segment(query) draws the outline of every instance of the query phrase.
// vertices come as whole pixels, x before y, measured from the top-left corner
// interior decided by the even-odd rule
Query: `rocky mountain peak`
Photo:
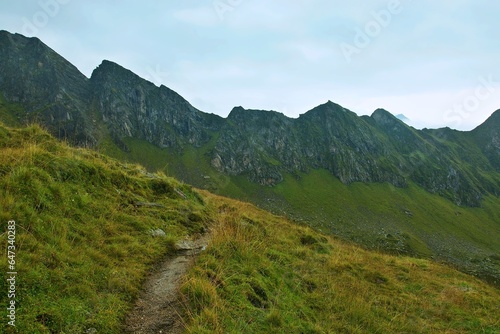
[[[500,172],[500,110],[497,110],[482,124],[477,127],[470,133],[483,152],[490,162],[494,169]]]
[[[402,121],[406,123],[411,121],[410,119],[403,114],[399,114],[395,116],[397,117],[395,118],[397,118]]]
[[[88,80],[77,68],[37,38],[27,38],[21,35],[1,32],[0,40],[0,91],[7,102],[20,103],[25,109],[27,113],[19,116],[21,122],[40,122],[53,133],[80,145],[95,145],[94,129],[89,117],[88,108],[89,91]]]
[[[230,112],[228,116],[228,119],[235,119],[244,116],[244,115],[246,112],[246,110],[241,106],[235,106]]]
[[[91,80],[95,81],[102,80],[110,80],[117,81],[124,80],[124,82],[130,82],[145,81],[137,75],[131,71],[114,62],[107,60],[103,60],[101,64],[94,70],[91,76]]]
[[[401,122],[398,118],[391,113],[384,109],[380,108],[374,111],[371,116],[377,123],[381,125],[388,124],[394,124],[398,122]]]
[[[500,109],[496,111],[481,125],[477,127],[479,128],[482,127],[488,127],[496,129],[498,131],[500,128]]]
[[[482,194],[498,190],[496,176],[486,177],[473,171],[482,170],[486,173],[500,168],[500,140],[498,134],[500,111],[495,112],[485,123],[471,132],[417,130],[408,126],[384,109],[378,109],[370,116],[360,116],[330,100],[293,119],[275,111],[254,110],[235,107],[226,119],[200,111],[174,91],[164,86],[157,86],[112,61],[104,60],[88,79],[70,63],[36,38],[28,38],[0,30],[0,92],[7,102],[20,104],[26,112],[18,118],[23,121],[36,121],[41,123],[57,136],[78,145],[97,146],[100,142],[111,139],[122,150],[129,152],[128,139],[145,141],[161,148],[169,148],[181,157],[186,147],[203,152],[201,159],[206,159],[206,165],[219,172],[231,175],[244,175],[260,185],[272,186],[283,181],[288,173],[297,176],[312,169],[326,169],[344,183],[361,182],[386,182],[402,188],[411,181],[434,193],[438,193],[459,204],[479,205]]]
[[[140,77],[136,74],[130,70],[114,62],[107,60],[103,60],[100,65],[96,67],[92,73],[90,80],[96,84],[111,83],[116,84],[122,87],[129,86],[143,86],[147,85],[152,86],[149,88],[158,88],[148,81]]]
[[[233,108],[227,118],[229,120],[240,122],[239,126],[270,126],[276,122],[285,122],[290,121],[290,118],[279,112],[268,110],[246,109],[240,106]]]
[[[384,109],[380,109],[375,110],[370,117],[375,123],[378,127],[382,129],[390,136],[406,145],[407,145],[412,141],[418,140],[415,136],[415,132],[405,123],[391,113]]]
[[[337,104],[331,101],[329,101],[325,103],[320,105],[301,115],[300,117],[304,117],[309,118],[309,117],[316,118],[329,118],[337,114],[337,115],[349,112],[348,110]]]

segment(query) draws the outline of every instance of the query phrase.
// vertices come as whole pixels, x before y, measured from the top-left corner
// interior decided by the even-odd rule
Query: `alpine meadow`
[[[362,116],[330,100],[294,118],[276,111],[234,107],[226,117],[203,112],[170,88],[153,84],[111,60],[103,60],[88,77],[41,40],[1,30],[0,35],[0,149],[1,303],[5,315],[0,325],[1,333],[444,333],[499,333],[500,325],[500,109],[470,132],[448,128],[417,129],[383,108]],[[15,327],[8,323],[8,305],[15,305]],[[130,315],[140,311],[149,315],[139,331],[141,317]],[[152,307],[170,315],[147,314]],[[15,289],[15,298],[3,293]]]

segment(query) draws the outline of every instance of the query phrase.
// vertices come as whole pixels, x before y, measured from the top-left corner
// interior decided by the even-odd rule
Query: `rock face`
[[[93,73],[89,80],[78,69],[36,38],[27,38],[17,34],[13,35],[5,31],[0,31],[0,90],[7,101],[21,104],[27,112],[21,121],[28,122],[40,122],[59,138],[64,138],[77,145],[95,146],[99,140],[101,124],[104,123],[115,141],[120,145],[122,137],[133,137],[149,141],[161,147],[172,147],[179,148],[186,144],[200,146],[210,139],[208,130],[217,130],[220,126],[222,119],[218,116],[207,114],[196,109],[178,94],[164,86],[158,87],[116,64],[105,60]]]
[[[470,133],[471,137],[475,140],[482,152],[487,158],[494,169],[498,172],[500,172],[500,113],[498,110],[488,119],[481,125],[479,126]]]
[[[188,102],[175,92],[164,86],[158,87],[116,64],[109,61],[103,61],[101,65],[93,72],[90,80],[92,95],[91,99],[102,119],[107,125],[114,138],[118,141],[125,137],[132,137],[145,140],[160,147],[168,147],[181,148],[187,144],[199,147],[206,143],[210,138],[209,130],[218,130],[223,120],[219,116],[206,114],[192,107]]]
[[[498,195],[500,187],[500,111],[496,112],[483,124],[471,132],[461,132],[446,128],[434,130],[416,130],[383,109],[378,109],[370,116],[358,116],[354,113],[330,101],[307,112],[295,120],[275,111],[247,110],[241,107],[234,108],[226,119],[197,110],[178,94],[165,86],[158,87],[117,64],[104,60],[88,79],[67,61],[37,39],[0,31],[0,97],[10,103],[20,104],[25,112],[15,116],[21,121],[42,123],[57,137],[66,139],[76,145],[97,146],[105,136],[111,136],[116,145],[124,151],[129,150],[122,139],[129,137],[144,140],[159,147],[170,147],[181,156],[186,146],[204,150],[204,156],[215,170],[228,175],[246,175],[252,181],[264,186],[272,186],[282,182],[286,174],[298,176],[316,168],[327,169],[344,183],[361,182],[386,182],[404,188],[410,182],[414,182],[431,192],[440,194],[461,205],[477,206],[486,192]]]
[[[22,104],[26,113],[21,119],[26,122],[40,122],[58,137],[65,138],[78,145],[86,145],[93,146],[96,142],[94,125],[89,114],[88,104],[90,100],[90,93],[88,79],[71,64],[36,38],[27,38],[18,34],[13,35],[5,31],[0,31],[0,90],[7,101]]]

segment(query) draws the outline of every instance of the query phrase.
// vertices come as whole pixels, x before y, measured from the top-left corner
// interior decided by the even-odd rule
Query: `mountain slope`
[[[396,257],[365,251],[357,247],[317,233],[308,228],[291,224],[286,220],[261,211],[248,204],[219,197],[203,192],[208,204],[217,208],[219,224],[213,227],[213,239],[206,251],[200,255],[190,273],[185,279],[181,290],[188,304],[187,311],[191,318],[187,328],[187,333],[443,333],[447,332],[468,333],[494,333],[500,329],[498,321],[490,318],[489,311],[499,307],[498,290],[488,297],[489,291],[472,284],[465,275],[455,276],[453,270],[430,261],[404,257]],[[477,299],[486,297],[491,299],[483,304]]]
[[[0,331],[7,333],[45,333],[74,332],[123,333],[125,316],[131,309],[146,275],[153,270],[158,262],[176,250],[175,241],[188,235],[193,236],[211,229],[212,240],[180,287],[186,308],[180,311],[187,325],[187,332],[301,332],[316,333],[344,331],[398,333],[406,331],[429,333],[442,331],[494,333],[500,329],[495,316],[499,308],[500,290],[448,267],[428,261],[369,252],[258,209],[252,205],[198,191],[164,175],[147,173],[141,166],[128,165],[86,149],[76,149],[59,142],[37,126],[15,129],[0,125],[0,212],[2,228],[6,231],[8,220],[16,220],[16,328],[3,321]],[[6,246],[0,249],[1,288],[7,292],[7,261]],[[0,294],[0,303],[5,306],[9,301],[6,294]],[[7,234],[3,233],[0,238],[3,244],[7,244]]]
[[[0,37],[0,118],[12,125],[37,121],[58,137],[80,146],[88,146],[125,161],[141,163],[151,170],[161,170],[197,187],[252,202],[275,213],[284,214],[368,247],[449,261],[462,269],[500,282],[500,244],[497,237],[500,233],[500,156],[497,111],[482,125],[472,131],[462,132],[447,128],[416,130],[383,109],[378,109],[370,116],[359,116],[332,102],[327,102],[294,119],[274,111],[252,110],[235,107],[226,119],[199,111],[179,95],[165,86],[157,87],[117,64],[104,60],[88,79],[72,65],[36,38],[28,38],[2,31]]]
[[[0,31],[0,91],[6,101],[22,104],[24,112],[16,115],[19,121],[25,123],[38,122],[45,125],[54,135],[60,138],[66,138],[77,145],[92,146],[96,144],[95,131],[95,122],[89,113],[88,106],[90,95],[88,80],[78,69],[36,38],[27,38],[18,34],[11,34],[5,31]]]
[[[0,62],[2,66],[0,73],[0,91],[8,102],[20,102],[25,109],[25,115],[19,115],[21,119],[37,120],[49,128],[52,133],[79,145],[99,146],[109,138],[124,152],[129,150],[123,139],[130,138],[146,141],[160,148],[170,148],[181,154],[187,146],[199,148],[213,140],[216,144],[207,152],[211,168],[228,175],[246,175],[254,182],[264,185],[275,185],[283,180],[285,174],[319,168],[327,169],[344,183],[361,182],[387,182],[402,188],[411,180],[431,192],[440,194],[460,205],[479,206],[483,195],[495,188],[498,181],[498,145],[489,146],[483,142],[492,135],[486,126],[477,128],[473,136],[485,140],[473,141],[472,147],[461,145],[465,155],[457,155],[450,147],[461,142],[469,133],[455,134],[444,141],[443,131],[418,131],[408,126],[385,110],[379,109],[369,118],[361,117],[331,102],[317,107],[295,120],[275,112],[235,108],[226,119],[204,113],[194,108],[178,94],[164,86],[158,87],[116,64],[106,60],[94,71],[90,79],[85,78],[77,69],[36,38],[27,38],[2,31],[0,35]],[[493,183],[490,177],[476,177],[477,171],[495,171]],[[482,151],[487,160],[476,150],[478,144],[483,145]]]
[[[473,130],[470,135],[474,140],[486,157],[489,159],[491,166],[493,166],[497,172],[500,172],[500,110],[498,110],[490,116],[484,123]],[[498,190],[498,186],[496,189]]]
[[[193,107],[178,94],[164,86],[158,87],[116,64],[109,61],[105,61],[93,72],[90,79],[93,95],[92,101],[96,105],[96,109],[113,137],[117,142],[126,137],[131,137],[145,140],[160,147],[170,147],[179,149],[188,144],[198,147],[207,142],[210,138],[209,130],[217,130],[221,122],[220,117],[203,113]]]

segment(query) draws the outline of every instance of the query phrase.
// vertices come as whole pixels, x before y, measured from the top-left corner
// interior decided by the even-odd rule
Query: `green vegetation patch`
[[[500,244],[498,240],[498,234],[500,218],[500,201],[498,197],[486,196],[481,208],[460,207],[445,198],[430,193],[412,183],[406,188],[398,188],[386,183],[355,183],[348,185],[343,184],[326,170],[313,170],[296,178],[288,175],[283,183],[276,186],[273,190],[277,196],[286,199],[282,202],[282,210],[275,210],[280,213],[284,212],[295,221],[303,221],[323,231],[332,233],[345,239],[353,241],[370,249],[387,251],[391,253],[425,257],[432,257],[449,262],[467,272],[472,273],[497,284],[500,282],[500,267],[486,259],[500,254]]]
[[[257,209],[252,205],[204,193],[210,206],[218,212],[218,224],[214,226],[212,240],[206,251],[201,254],[180,288],[185,300],[188,319],[187,333],[440,333],[446,332],[467,333],[494,333],[500,330],[500,324],[496,316],[500,303],[500,291],[472,277],[428,260],[393,256],[365,250],[292,223],[287,220]]]

